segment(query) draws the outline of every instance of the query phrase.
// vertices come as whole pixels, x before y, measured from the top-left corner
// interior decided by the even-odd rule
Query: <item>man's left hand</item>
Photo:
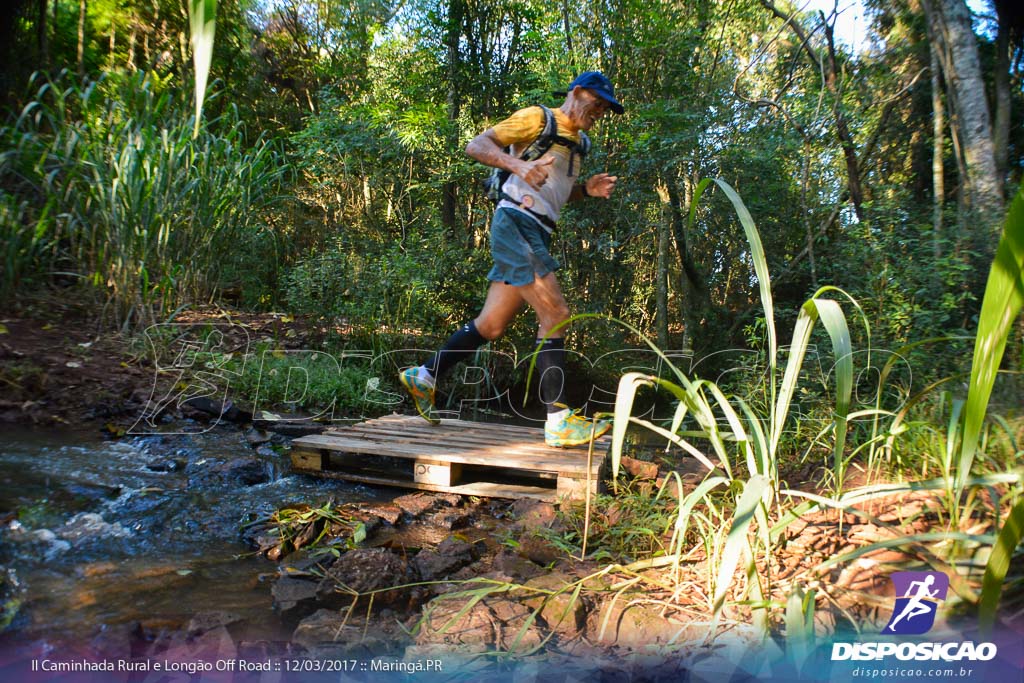
[[[613,176],[606,173],[599,173],[591,177],[587,180],[585,185],[587,194],[592,197],[597,197],[609,199],[615,187],[617,180],[617,176]]]

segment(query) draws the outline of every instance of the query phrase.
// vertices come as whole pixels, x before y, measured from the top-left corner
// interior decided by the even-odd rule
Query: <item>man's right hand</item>
[[[546,155],[534,161],[523,161],[515,173],[531,187],[536,190],[540,190],[545,183],[550,172],[551,165],[555,159],[550,156]]]

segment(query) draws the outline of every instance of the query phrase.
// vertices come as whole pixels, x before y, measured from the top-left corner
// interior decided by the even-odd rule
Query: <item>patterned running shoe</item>
[[[548,446],[559,447],[568,447],[588,444],[592,438],[596,439],[606,433],[611,427],[611,420],[598,420],[595,428],[592,420],[579,416],[574,409],[554,426],[545,425],[545,441]]]
[[[416,367],[411,367],[399,373],[399,381],[406,389],[412,398],[419,415],[432,424],[440,424],[440,420],[435,413],[435,388],[418,376]]]

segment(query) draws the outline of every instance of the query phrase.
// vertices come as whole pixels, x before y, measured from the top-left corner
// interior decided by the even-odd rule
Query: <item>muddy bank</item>
[[[194,373],[202,377],[206,368],[179,365],[174,356],[193,347],[196,339],[215,330],[218,351],[228,355],[253,351],[257,343],[278,349],[294,350],[323,347],[326,339],[344,338],[345,329],[304,318],[295,318],[278,313],[248,313],[212,307],[180,312],[171,322],[130,333],[122,333],[105,326],[95,310],[86,304],[55,302],[47,307],[47,315],[0,315],[0,424],[31,426],[60,426],[78,429],[98,429],[113,435],[122,435],[162,399],[176,395],[175,383],[191,380]],[[203,418],[189,407],[174,403],[164,406],[153,416],[159,424],[189,418]],[[244,421],[244,415],[232,414],[229,419]]]
[[[114,335],[92,335],[82,320],[57,323],[6,319],[0,339],[0,366],[8,390],[0,407],[0,420],[59,427],[63,434],[100,443],[81,451],[75,444],[24,451],[3,472],[15,514],[4,512],[0,584],[1,647],[16,662],[53,654],[134,662],[242,660],[265,662],[357,662],[392,672],[434,660],[468,673],[485,666],[529,680],[680,679],[703,672],[715,678],[753,674],[736,668],[749,652],[773,652],[748,603],[727,601],[716,624],[711,621],[715,561],[692,528],[677,566],[660,561],[671,544],[677,504],[707,473],[693,458],[659,468],[656,463],[626,461],[630,493],[592,508],[584,528],[583,513],[538,503],[501,501],[363,487],[290,474],[288,440],[311,427],[259,422],[245,407],[211,397],[153,408],[153,396],[172,395],[175,377],[158,375],[151,354]],[[897,567],[924,567],[920,547],[894,547],[865,554],[853,562],[819,571],[824,562],[879,540],[921,533],[942,526],[933,494],[923,492],[878,499],[865,506],[866,515],[820,512],[804,515],[781,533],[777,553],[757,559],[757,576],[771,577],[772,620],[780,625],[789,596],[800,590],[817,592],[814,626],[821,633],[883,626],[894,596],[888,576]],[[300,348],[314,342],[305,333],[281,334],[281,319],[268,315],[243,322]],[[643,533],[647,548],[623,550],[623,536]],[[150,418],[145,436],[124,435],[143,414]],[[577,560],[581,537],[589,538],[588,560]],[[226,354],[245,341],[226,336]],[[732,576],[738,591],[750,577]],[[195,315],[196,325],[217,319]]]
[[[11,438],[25,424],[70,436],[65,446],[45,441],[9,458],[0,597],[11,619],[0,638],[0,648],[24,657],[65,651],[89,658],[198,660],[212,657],[387,657],[399,661],[437,656],[493,664],[495,652],[577,652],[601,621],[592,597],[567,599],[565,588],[598,570],[597,564],[578,562],[534,532],[558,530],[554,507],[362,487],[291,476],[288,470],[288,443],[295,426],[260,423],[242,407],[211,399],[164,407],[145,436],[126,434],[159,396],[173,389],[173,378],[160,375],[152,353],[135,339],[99,331],[90,317],[68,311],[50,320],[4,318],[0,336],[0,372],[7,390],[0,404],[0,421]],[[329,500],[359,524],[359,539],[353,539],[354,528],[334,529],[310,549],[311,537],[284,545],[260,522],[281,509],[320,506]],[[246,325],[255,339],[265,334],[297,348],[311,343],[300,322],[283,326],[279,316],[230,316],[232,329]],[[217,323],[221,313],[190,314],[187,324]],[[464,614],[460,602],[464,591],[479,591],[481,598]],[[615,643],[617,635],[594,638],[595,648]],[[641,628],[631,637],[636,644],[652,635]],[[283,335],[283,327],[300,329],[299,334]],[[37,467],[40,458],[54,468]]]

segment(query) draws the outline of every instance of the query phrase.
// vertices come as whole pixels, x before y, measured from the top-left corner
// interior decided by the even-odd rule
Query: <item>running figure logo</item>
[[[883,631],[887,634],[914,635],[924,634],[933,626],[939,602],[945,599],[948,591],[949,579],[947,575],[941,572],[927,571],[929,572],[894,572],[891,577],[897,593],[893,615]]]

